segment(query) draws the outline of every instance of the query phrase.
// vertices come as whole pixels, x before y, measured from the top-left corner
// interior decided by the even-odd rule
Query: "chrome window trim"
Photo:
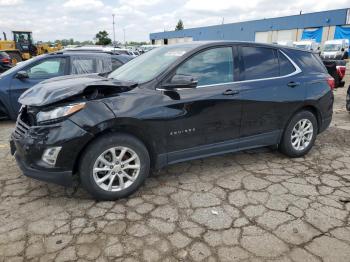
[[[289,77],[301,73],[302,71],[298,65],[286,54],[281,50],[279,49],[277,50],[280,52],[291,62],[295,69],[295,71],[289,74],[281,76],[276,77],[262,78],[257,79],[245,80],[230,82],[221,83],[206,85],[200,85],[195,88],[211,87],[214,86],[219,86],[231,84],[240,83],[246,83],[260,81],[264,81],[268,80],[279,79]],[[177,89],[174,90],[180,90],[193,89],[191,88],[179,88]],[[165,90],[165,89],[160,88],[156,88],[156,90],[166,91]]]

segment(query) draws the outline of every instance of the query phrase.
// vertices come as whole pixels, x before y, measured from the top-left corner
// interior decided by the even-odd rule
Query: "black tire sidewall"
[[[126,197],[130,195],[140,187],[148,176],[150,172],[150,160],[148,151],[142,142],[133,136],[126,134],[119,133],[117,134],[113,134],[105,135],[92,142],[86,149],[81,159],[79,167],[80,179],[83,187],[97,200],[114,200]],[[104,190],[97,185],[93,177],[93,167],[96,160],[102,153],[110,148],[118,146],[125,146],[135,151],[140,160],[140,165],[141,165],[139,174],[133,184],[123,190],[114,192],[109,192]]]
[[[315,116],[312,112],[308,111],[301,111],[297,113],[292,117],[292,118],[285,129],[281,143],[280,147],[282,152],[283,153],[291,157],[299,157],[303,156],[309,152],[313,146],[317,136],[318,130],[318,125],[317,120]],[[311,140],[309,144],[304,150],[298,151],[293,148],[291,141],[291,134],[293,129],[297,122],[301,120],[302,119],[306,119],[310,120],[313,126],[313,135]]]

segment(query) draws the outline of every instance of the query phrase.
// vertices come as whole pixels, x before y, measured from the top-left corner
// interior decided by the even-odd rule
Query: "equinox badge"
[[[196,131],[196,129],[194,128],[190,128],[188,129],[180,130],[172,131],[170,132],[170,136],[185,134],[192,133]]]

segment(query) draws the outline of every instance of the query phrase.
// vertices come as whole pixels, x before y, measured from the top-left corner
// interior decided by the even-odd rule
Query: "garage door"
[[[294,40],[293,35],[293,30],[279,30],[281,31],[277,31],[277,41],[288,40]]]
[[[256,32],[255,35],[255,42],[266,43],[268,43],[268,38],[269,32]]]

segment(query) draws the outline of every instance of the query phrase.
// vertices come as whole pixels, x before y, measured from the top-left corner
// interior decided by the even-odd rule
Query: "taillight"
[[[1,62],[5,63],[9,63],[12,61],[8,58],[3,58],[2,57]]]
[[[343,78],[345,76],[346,68],[345,66],[337,66],[337,70],[340,77]]]
[[[333,90],[335,87],[335,79],[334,78],[329,76],[327,79],[327,82],[331,90]]]

